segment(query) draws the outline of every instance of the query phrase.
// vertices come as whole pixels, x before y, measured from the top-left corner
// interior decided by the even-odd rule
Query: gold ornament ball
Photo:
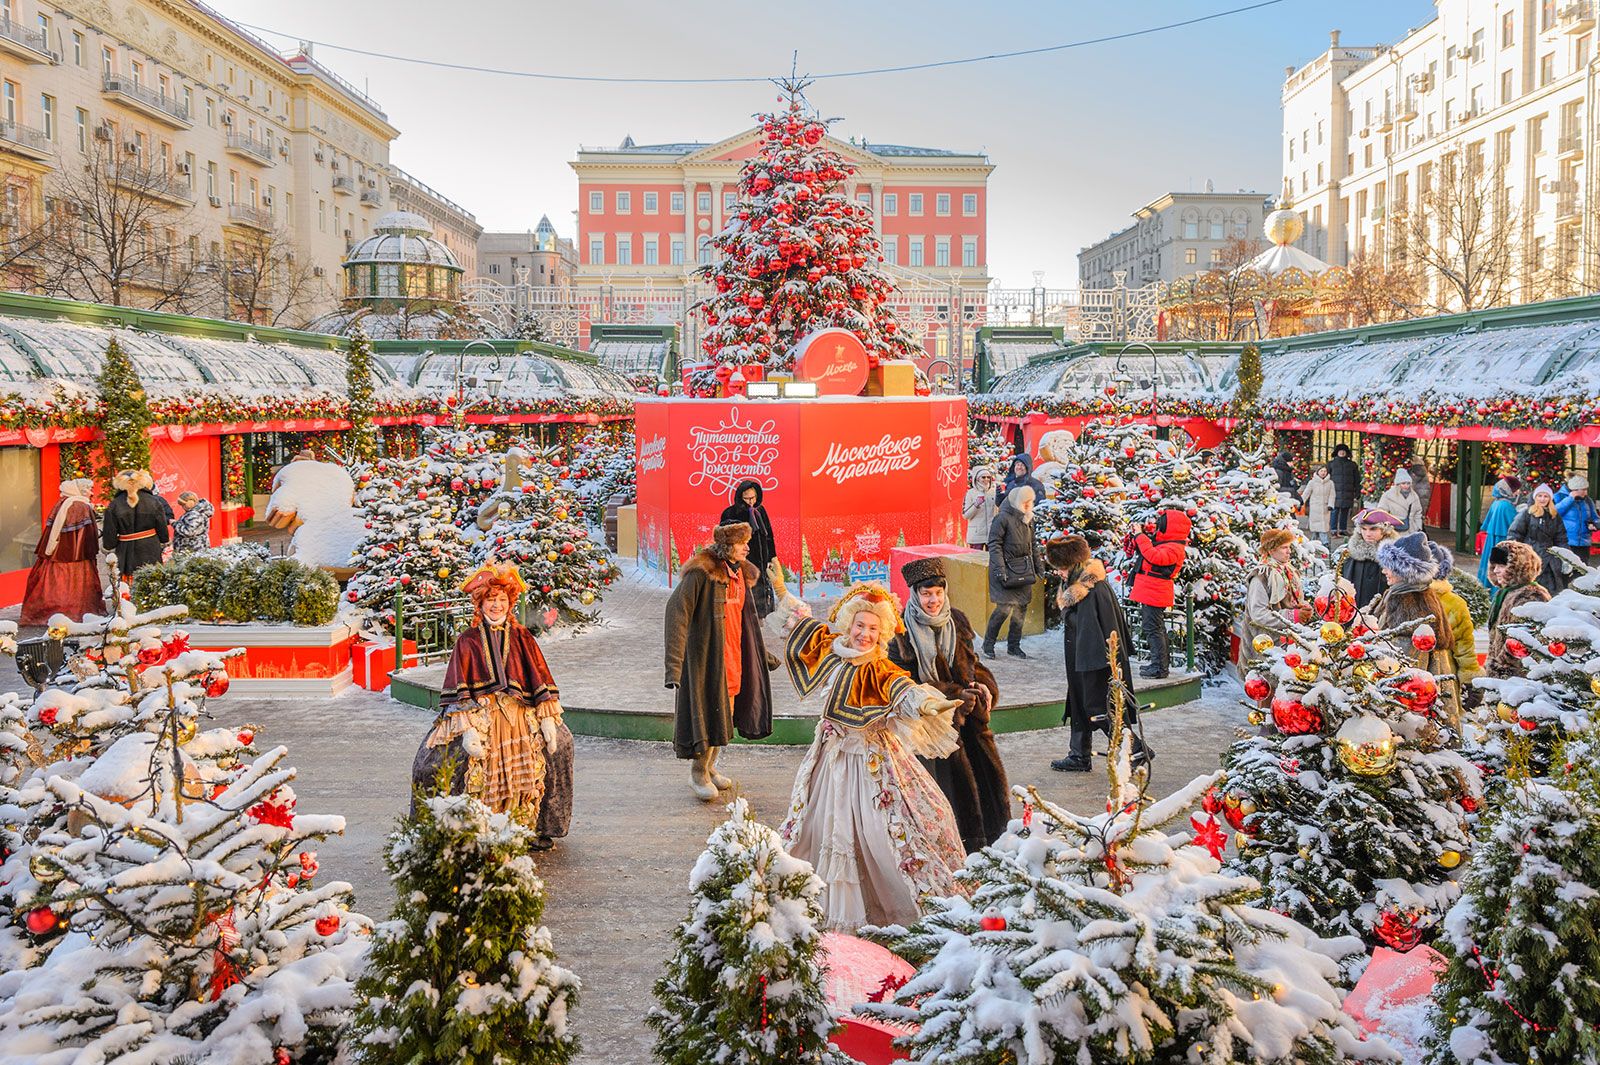
[[[1376,670],[1370,663],[1360,662],[1353,667],[1353,673],[1359,678],[1365,681],[1371,681],[1375,679],[1376,675]]]
[[[1388,775],[1394,768],[1398,759],[1398,744],[1387,724],[1375,718],[1364,715],[1347,721],[1335,736],[1337,754],[1341,763],[1351,772],[1357,775],[1373,777]]]
[[[1217,538],[1217,532],[1213,529],[1208,528],[1202,530],[1198,535],[1199,540],[1203,543],[1208,544],[1214,542]]]
[[[1309,683],[1315,681],[1319,673],[1319,667],[1313,663],[1306,663],[1296,668],[1294,672],[1296,676],[1300,681]]]
[[[1266,715],[1261,709],[1254,709],[1248,712],[1247,719],[1252,726],[1261,726],[1266,721]]]
[[[1453,850],[1444,850],[1439,856],[1437,860],[1439,865],[1445,869],[1454,869],[1462,862],[1462,856],[1460,852]]]
[[[52,884],[62,879],[64,874],[55,863],[42,854],[34,854],[29,858],[28,867],[30,873],[37,882],[45,885]]]
[[[54,625],[49,627],[46,634],[49,639],[53,641],[61,641],[66,639],[68,635],[68,628],[63,625]]]
[[[1600,674],[1592,675],[1589,684],[1592,693],[1597,696],[1600,696]]]
[[[180,745],[187,744],[194,738],[198,731],[197,723],[192,719],[183,719],[178,722],[177,729],[177,737]]]
[[[1237,803],[1237,808],[1241,816],[1248,817],[1254,814],[1257,810],[1256,804],[1248,798],[1240,798]]]
[[[1343,641],[1346,635],[1343,626],[1336,622],[1329,621],[1323,623],[1320,628],[1319,633],[1321,640],[1326,643],[1335,643]]]
[[[437,576],[441,579],[446,579],[449,577],[451,570],[447,567],[441,567],[437,572]]]
[[[1506,703],[1502,702],[1497,705],[1496,710],[1497,717],[1502,721],[1508,723],[1515,722],[1519,716],[1517,709]]]
[[[557,561],[559,557],[558,552],[552,551],[547,554],[547,560],[553,563]]]
[[[1271,636],[1263,633],[1255,636],[1252,641],[1252,646],[1255,651],[1259,653],[1265,653],[1274,646],[1274,641]]]
[[[590,604],[594,601],[595,597],[592,592],[585,591],[580,596],[580,602],[586,605]]]

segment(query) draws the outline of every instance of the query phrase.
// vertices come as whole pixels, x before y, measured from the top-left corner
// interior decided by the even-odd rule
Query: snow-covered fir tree
[[[494,431],[474,428],[461,423],[450,426],[436,426],[424,430],[423,449],[431,473],[450,488],[449,498],[454,510],[452,521],[471,537],[475,536],[478,508],[498,489],[505,455],[497,445]]]
[[[1045,485],[1052,498],[1036,502],[1034,528],[1042,543],[1057,535],[1081,535],[1109,567],[1116,559],[1107,557],[1106,551],[1120,552],[1130,529],[1130,517],[1126,504],[1136,489],[1129,485],[1117,463],[1124,449],[1122,427],[1096,422],[1088,424],[1073,443],[1057,450],[1065,452],[1062,468]]]
[[[1261,890],[1252,878],[1220,868],[1225,835],[1213,816],[1189,817],[1190,833],[1166,831],[1194,807],[1217,777],[1203,776],[1164,799],[1149,803],[1128,772],[1128,750],[1119,707],[1114,713],[1108,813],[1080,817],[1023,788],[1024,817],[992,846],[972,856],[960,875],[972,895],[929,900],[924,918],[911,928],[884,929],[878,934],[919,969],[888,1003],[865,1011],[918,1028],[897,1042],[925,1065],[1053,1065],[1057,1062],[1134,1063],[1325,1063],[1400,1060],[1383,1041],[1367,1037],[1340,1009],[1339,964],[1363,949],[1356,938],[1321,939],[1293,919],[1255,905]]]
[[[346,365],[348,416],[351,425],[347,441],[350,452],[356,462],[369,463],[378,459],[380,448],[379,430],[372,420],[375,413],[374,396],[375,382],[372,365],[373,355],[370,342],[363,330],[357,325],[347,338]]]
[[[1551,601],[1527,603],[1516,609],[1515,617],[1498,619],[1507,626],[1507,650],[1522,661],[1526,676],[1502,679],[1481,678],[1474,683],[1487,694],[1469,729],[1473,743],[1483,746],[1482,758],[1499,772],[1508,768],[1515,751],[1525,764],[1520,768],[1535,776],[1546,776],[1557,751],[1569,737],[1586,734],[1600,723],[1600,571],[1584,567],[1578,577]]]
[[[570,472],[556,447],[537,452],[524,452],[521,468],[521,483],[516,489],[497,493],[498,514],[489,530],[474,547],[474,563],[492,560],[513,562],[528,587],[520,606],[533,623],[549,628],[560,621],[577,626],[593,622],[597,612],[591,608],[605,587],[621,575],[604,546],[591,539],[583,520],[581,505],[571,486]]]
[[[354,1000],[351,982],[365,948],[365,918],[351,912],[349,884],[316,885],[315,839],[343,830],[342,818],[298,815],[282,747],[257,756],[255,727],[200,729],[210,701],[226,692],[225,655],[193,650],[126,607],[110,624],[71,627],[81,649],[59,687],[43,690],[21,720],[4,713],[5,732],[22,738],[24,763],[0,773],[0,823],[6,826],[0,933],[0,1046],[16,1059],[48,1063],[76,1061],[329,1061]]]
[[[545,898],[532,856],[534,835],[504,814],[496,814],[468,795],[420,797],[390,839],[385,859],[398,898],[393,913],[373,934],[371,955],[357,989],[363,1002],[349,1033],[356,1061],[434,1065],[559,1065],[571,1061],[579,1049],[570,1018],[581,985],[577,975],[557,964],[550,931],[541,924]]]
[[[1441,946],[1452,956],[1436,987],[1430,1060],[1435,1065],[1519,1065],[1523,1063],[1600,1064],[1600,827],[1600,745],[1592,734],[1562,746],[1549,779],[1521,777],[1505,790],[1493,808],[1494,825],[1476,851],[1462,885],[1462,895],[1446,917]]]
[[[97,383],[100,408],[99,426],[102,435],[99,477],[108,484],[116,472],[126,469],[149,470],[151,451],[149,429],[154,419],[143,383],[132,360],[114,338],[108,344]]]
[[[845,186],[855,169],[825,140],[828,123],[806,109],[799,84],[790,84],[784,110],[756,116],[763,135],[758,152],[743,164],[738,183],[738,200],[721,232],[712,238],[715,262],[699,269],[699,276],[714,287],[714,293],[694,306],[707,322],[702,344],[706,356],[725,367],[759,363],[769,372],[790,369],[796,343],[815,330],[833,325],[859,336],[871,359],[904,359],[921,353],[916,341],[904,335],[889,306],[895,285],[880,267],[882,258],[870,208],[849,198]],[[695,382],[701,389],[716,382]]]
[[[1415,654],[1406,642],[1431,638],[1413,626],[1378,632],[1325,620],[1317,625],[1293,626],[1282,643],[1260,634],[1242,653],[1252,660],[1244,691],[1256,703],[1250,718],[1264,733],[1237,740],[1224,755],[1225,790],[1206,799],[1239,832],[1229,868],[1258,878],[1266,889],[1266,905],[1295,917],[1325,935],[1351,934],[1403,951],[1436,933],[1438,920],[1459,895],[1456,870],[1471,849],[1469,815],[1483,799],[1477,767],[1449,745],[1455,738],[1438,714],[1442,680],[1404,662]]]
[[[624,505],[635,500],[635,435],[632,431],[603,425],[588,431],[574,443],[568,465],[575,494],[582,504],[585,517],[596,528],[602,528],[606,504],[615,497],[621,497]]]
[[[654,989],[656,1001],[646,1021],[658,1033],[653,1057],[663,1065],[803,1065],[845,1065],[850,1060],[829,1047],[827,1039],[837,1020],[826,1000],[820,954],[823,918],[820,897],[823,885],[809,864],[787,853],[777,832],[755,820],[742,797],[730,805],[731,817],[713,832],[690,877],[691,912],[673,933],[674,952]]]
[[[354,551],[351,564],[358,569],[345,588],[347,599],[365,614],[368,625],[380,631],[393,632],[396,601],[402,596],[411,604],[451,597],[468,574],[471,563],[470,545],[455,522],[455,505],[448,474],[435,471],[433,462],[425,456],[413,459],[384,458],[357,473],[357,508],[362,512],[365,535]]]

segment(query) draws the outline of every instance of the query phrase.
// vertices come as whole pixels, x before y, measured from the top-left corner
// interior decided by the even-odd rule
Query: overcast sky
[[[1284,66],[1301,64],[1326,49],[1328,29],[1340,28],[1346,45],[1391,42],[1433,16],[1431,0],[1283,0],[1273,6],[1178,30],[1044,55],[904,74],[820,81],[807,94],[842,138],[985,151],[996,168],[989,181],[989,268],[1007,287],[1032,284],[1031,271],[1044,270],[1047,285],[1075,285],[1077,250],[1128,224],[1130,212],[1169,190],[1276,190],[1279,183],[1280,92]],[[680,77],[785,74],[797,48],[801,70],[815,73],[906,64],[1039,47],[1146,28],[1244,5],[1252,0],[1086,0],[976,4],[951,0],[815,0],[808,4],[687,0],[458,0],[450,4],[396,0],[208,0],[226,16],[284,33],[261,35],[286,48],[298,37],[397,55],[481,66],[567,74]],[[319,47],[317,58],[375,98],[402,134],[392,147],[393,161],[472,211],[490,230],[527,230],[545,213],[565,236],[575,232],[576,180],[568,164],[578,145],[718,140],[750,124],[750,115],[773,104],[775,90],[761,84],[689,85],[576,84],[425,67]]]

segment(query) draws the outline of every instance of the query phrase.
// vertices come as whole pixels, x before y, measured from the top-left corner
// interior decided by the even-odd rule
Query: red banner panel
[[[670,570],[706,542],[739,481],[750,479],[761,485],[765,505],[772,520],[779,558],[804,579],[843,583],[860,579],[887,580],[889,552],[895,545],[962,542],[961,502],[967,485],[967,417],[964,398],[842,398],[776,401],[641,399],[636,412],[640,560],[657,569]]]

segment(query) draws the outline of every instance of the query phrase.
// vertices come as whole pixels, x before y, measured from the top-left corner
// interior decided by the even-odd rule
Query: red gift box
[[[389,673],[397,668],[395,660],[395,646],[392,640],[382,642],[364,639],[357,642],[352,650],[352,671],[354,683],[367,691],[386,691],[390,681]],[[406,640],[403,645],[404,665],[415,664],[416,648],[414,641]]]

